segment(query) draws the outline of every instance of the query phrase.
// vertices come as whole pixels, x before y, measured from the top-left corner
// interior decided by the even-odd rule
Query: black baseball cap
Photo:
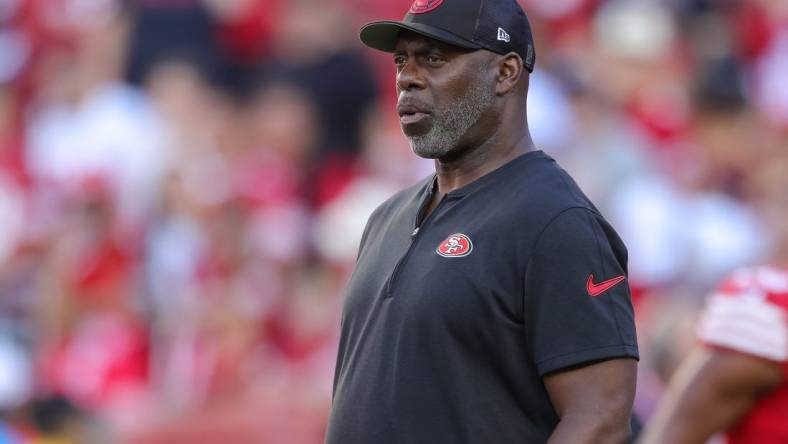
[[[504,54],[514,51],[520,55],[527,70],[533,72],[535,60],[535,52],[532,34],[527,16],[516,0],[415,0],[402,21],[375,21],[362,26],[360,33],[361,41],[369,47],[387,52],[393,52],[400,33],[404,30],[409,30],[424,36],[459,47],[469,49],[486,49],[499,54]]]

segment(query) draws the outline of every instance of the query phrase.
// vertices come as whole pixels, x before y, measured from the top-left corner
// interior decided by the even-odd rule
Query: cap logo
[[[445,0],[415,0],[411,6],[409,12],[413,14],[421,14],[429,12],[435,9],[441,5]]]
[[[469,255],[473,249],[473,245],[470,238],[466,234],[457,233],[450,236],[438,245],[436,251],[440,256],[452,258],[457,257],[463,257]]]
[[[498,30],[497,40],[499,41],[510,42],[510,36],[503,28],[499,27]]]

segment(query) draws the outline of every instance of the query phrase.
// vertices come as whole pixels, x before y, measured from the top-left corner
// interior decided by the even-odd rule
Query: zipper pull
[[[415,228],[411,235],[411,237],[415,237],[418,233],[420,229],[420,227],[416,227],[418,228]]]

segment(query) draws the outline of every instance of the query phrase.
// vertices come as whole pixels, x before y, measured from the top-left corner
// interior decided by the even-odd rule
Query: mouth
[[[417,124],[421,122],[429,116],[429,114],[421,112],[416,112],[409,114],[404,114],[400,116],[400,123],[403,125],[413,125]]]
[[[432,115],[422,107],[409,104],[401,104],[396,108],[400,119],[400,123],[404,128],[409,127],[413,127],[426,121]]]

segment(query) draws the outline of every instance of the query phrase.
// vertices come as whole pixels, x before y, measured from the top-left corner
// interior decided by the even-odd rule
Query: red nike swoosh
[[[598,296],[608,290],[615,286],[626,279],[624,275],[613,278],[602,282],[597,284],[593,284],[594,277],[592,273],[587,280],[586,287],[588,292],[590,296],[594,297]]]

